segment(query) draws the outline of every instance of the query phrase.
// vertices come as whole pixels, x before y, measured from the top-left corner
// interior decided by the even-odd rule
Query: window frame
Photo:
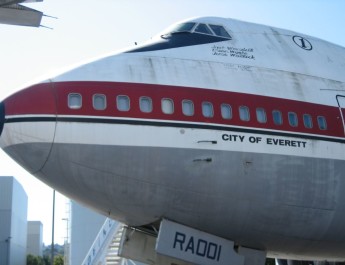
[[[250,110],[248,106],[242,105],[240,106],[239,107],[239,117],[241,121],[249,122],[250,120]],[[241,110],[245,110],[248,117],[246,120],[244,116],[243,118],[243,111]]]
[[[208,118],[213,118],[214,116],[214,108],[212,103],[208,101],[203,101],[201,105],[202,105],[202,113],[203,117]],[[210,106],[210,115],[205,115],[205,111],[204,107],[207,107],[205,106]]]
[[[194,27],[193,32],[193,33],[202,34],[210,36],[216,36],[212,30],[208,25],[209,24],[203,23],[196,23],[198,24]],[[201,32],[197,31],[197,28],[201,25],[205,25],[206,29],[210,32],[209,33]]]
[[[198,23],[194,22],[184,22],[186,23],[181,23],[174,26],[173,27],[170,31],[166,32],[169,34],[169,33],[171,34],[185,32],[189,33],[193,32],[193,31]],[[181,29],[180,25],[181,26],[185,27],[186,25],[190,25],[193,24],[191,28],[190,26],[190,29],[185,29],[181,30]]]
[[[220,37],[226,39],[232,39],[231,36],[224,26],[220,25],[212,24],[208,24],[208,27],[211,29],[215,36]],[[225,32],[228,35],[226,36],[220,35],[216,33],[216,31],[211,27],[218,27],[223,28]]]
[[[288,113],[288,121],[290,126],[295,128],[298,127],[298,117],[296,113],[291,111],[289,112]],[[291,118],[292,116],[294,119],[293,121]],[[293,122],[294,120],[296,123],[295,125]]]
[[[257,107],[259,108],[256,108],[256,118],[258,122],[262,124],[267,123],[267,114],[265,109],[261,107]],[[259,115],[258,111],[262,111],[261,114],[262,114],[264,119],[263,120],[259,119]]]
[[[281,111],[276,109],[272,110],[272,119],[274,124],[278,126],[284,125],[283,124],[283,116]],[[279,119],[279,123],[278,121],[277,119],[276,121],[276,117],[280,118]],[[278,115],[277,117],[275,114],[276,112]]]
[[[325,117],[326,116],[318,115],[317,118],[318,128],[321,130],[327,130],[328,128],[327,121]],[[322,120],[324,124],[324,129],[321,125],[321,124],[320,120]]]
[[[185,116],[190,117],[194,116],[195,115],[195,111],[194,102],[191,100],[187,99],[183,99],[181,103],[182,107],[182,112]],[[186,102],[190,103],[191,109],[192,110],[191,114],[188,114],[184,111],[186,110],[184,106],[185,103],[188,103]]]
[[[226,103],[222,103],[220,106],[221,112],[221,117],[226,120],[231,120],[233,117],[232,106],[230,104]],[[223,107],[224,107],[228,108],[229,112],[229,117],[224,117],[226,116],[222,114],[224,113],[223,111]]]
[[[308,129],[312,129],[313,127],[313,123],[312,116],[309,114],[305,113],[304,115],[303,113],[303,121],[304,127]],[[310,122],[310,126],[307,126],[306,118],[307,116],[309,118],[307,118],[309,121],[307,122]]]
[[[139,99],[139,108],[142,113],[151,113],[153,110],[153,102],[151,97],[147,96],[141,96]],[[147,99],[149,103],[150,101],[150,106],[149,104],[150,110],[147,111],[143,109],[142,104],[143,100],[146,100]]]
[[[83,102],[82,95],[79,93],[70,93],[69,92],[68,97],[67,105],[69,109],[81,109],[83,104]],[[71,99],[70,97],[72,96],[78,96],[80,99],[80,106],[78,107],[71,106],[70,101],[71,103]]]
[[[130,110],[131,106],[130,101],[130,97],[126,95],[117,95],[116,98],[116,107],[118,111],[124,112],[128,112]],[[120,109],[119,106],[120,106],[119,102],[119,98],[126,98],[128,103],[128,109]]]
[[[97,93],[98,94],[93,94],[92,99],[92,105],[94,110],[96,110],[101,111],[106,109],[107,107],[107,98],[105,94],[101,94]],[[97,108],[95,105],[95,98],[97,97],[102,97],[104,100],[104,107],[102,108]]]
[[[174,107],[174,103],[173,99],[169,98],[162,98],[161,101],[161,109],[162,113],[167,114],[165,115],[170,115],[174,114],[175,109]],[[173,111],[169,112],[166,112],[164,108],[163,107],[163,102],[165,101],[169,101],[171,104],[171,110]]]

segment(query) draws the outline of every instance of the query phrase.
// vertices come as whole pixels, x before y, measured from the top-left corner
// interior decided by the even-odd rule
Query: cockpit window
[[[213,35],[212,31],[209,28],[206,24],[197,24],[199,25],[195,28],[195,32],[200,33],[208,34],[209,35]]]
[[[213,32],[218,36],[226,38],[231,38],[231,37],[228,33],[223,26],[215,25],[209,25]]]
[[[187,22],[187,23],[178,24],[171,32],[171,33],[182,32],[191,32],[196,23],[191,22]]]
[[[165,36],[169,34],[180,33],[182,32],[187,33],[194,33],[205,34],[207,35],[220,37],[224,38],[231,39],[230,35],[224,27],[220,25],[215,25],[203,23],[187,22],[186,23],[182,23],[175,26],[172,29],[168,30],[166,34],[161,35],[161,36]]]

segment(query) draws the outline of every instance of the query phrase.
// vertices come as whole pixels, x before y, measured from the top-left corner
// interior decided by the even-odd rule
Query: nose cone
[[[4,104],[3,102],[0,102],[0,136],[1,138],[1,134],[3,129],[5,119],[5,115]]]
[[[30,87],[20,91],[5,99],[0,105],[0,147],[13,159],[19,164],[25,168],[31,173],[39,171],[47,160],[53,143],[56,123],[56,109],[55,96],[53,86],[49,83],[42,83]]]

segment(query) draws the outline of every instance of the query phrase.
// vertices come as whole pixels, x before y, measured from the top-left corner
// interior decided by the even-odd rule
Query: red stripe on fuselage
[[[268,129],[340,137],[344,136],[341,119],[337,118],[340,116],[339,109],[335,107],[292,100],[257,95],[207,89],[148,84],[128,83],[96,82],[62,82],[60,83],[55,83],[58,97],[58,113],[61,115],[78,115],[114,117],[123,117],[143,119],[151,119],[175,121],[209,123],[224,125],[231,125],[253,128]],[[67,102],[69,93],[80,93],[83,98],[83,105],[81,109],[69,109]],[[104,110],[94,110],[92,103],[92,96],[97,93],[106,95],[107,101],[107,108]],[[116,103],[116,95],[127,95],[130,99],[130,110],[127,112],[117,110]],[[139,98],[143,96],[147,96],[151,98],[153,102],[153,111],[150,113],[141,112],[139,106]],[[194,102],[195,113],[194,116],[187,116],[182,113],[182,102],[185,98]],[[161,100],[168,97],[174,101],[174,114],[164,114],[161,109]],[[214,118],[207,118],[203,116],[201,106],[204,101],[212,102],[214,109]],[[229,120],[222,119],[220,105],[224,103],[231,105],[233,114],[233,118]],[[239,117],[239,106],[247,106],[250,110],[250,121],[242,121]],[[267,123],[261,123],[256,120],[256,108],[265,108],[267,115]],[[275,125],[272,118],[272,110],[278,110],[282,112],[284,121],[282,125]],[[287,116],[289,111],[297,113],[299,122],[297,127],[293,127],[289,125]],[[309,129],[304,127],[302,114],[310,114],[313,119],[313,128]],[[317,116],[323,115],[327,121],[328,130],[320,130],[317,125]]]
[[[37,84],[17,92],[12,95],[4,100],[5,106],[5,115],[35,115],[33,114],[42,115],[56,115],[56,99],[53,88],[51,83],[40,83],[42,84]]]
[[[190,122],[219,124],[271,130],[339,137],[344,137],[344,131],[338,107],[272,97],[208,89],[150,84],[106,82],[59,82],[53,83],[55,88],[58,115],[117,117],[140,119],[160,120]],[[54,114],[55,110],[52,102],[51,83],[45,83],[31,87],[18,93],[6,100],[6,115],[31,114]],[[106,94],[107,106],[106,110],[94,110],[92,102],[93,94]],[[68,104],[68,93],[81,93],[83,105],[80,109],[69,109]],[[126,112],[117,110],[115,98],[119,95],[127,95],[130,99],[130,110]],[[139,99],[143,96],[151,97],[153,104],[153,111],[149,113],[140,112]],[[174,114],[164,114],[161,109],[161,101],[164,97],[174,100]],[[194,101],[195,116],[185,116],[182,111],[182,103],[185,99]],[[212,102],[214,109],[214,116],[209,118],[202,116],[202,105],[203,101]],[[222,118],[220,107],[222,103],[229,104],[232,108],[232,119],[228,120]],[[239,106],[247,106],[250,111],[250,121],[242,121],[239,116]],[[264,108],[267,114],[267,123],[261,123],[256,120],[256,108]],[[283,125],[274,124],[272,116],[272,110],[279,110],[283,115]],[[288,112],[295,112],[298,116],[298,127],[293,127],[288,124]],[[313,122],[313,128],[305,128],[303,121],[303,114],[311,114]],[[317,124],[317,119],[320,115],[325,117],[327,121],[327,130],[320,130]]]

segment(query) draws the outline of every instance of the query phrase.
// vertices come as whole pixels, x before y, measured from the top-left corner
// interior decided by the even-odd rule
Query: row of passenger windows
[[[130,110],[130,98],[125,95],[118,95],[116,98],[116,106],[119,111],[125,112]],[[153,108],[152,98],[143,95],[139,100],[139,106],[141,112],[148,113],[152,112]],[[82,107],[82,95],[75,93],[68,94],[68,106],[72,109],[78,109]],[[102,94],[95,94],[93,97],[93,108],[96,110],[105,110],[107,106],[106,96]],[[161,101],[161,109],[164,114],[174,114],[174,101],[169,98],[163,98]],[[194,116],[194,104],[192,100],[182,100],[182,111],[185,116]],[[229,120],[233,118],[233,111],[231,105],[223,103],[220,106],[221,117],[226,120]],[[212,118],[214,115],[214,108],[211,102],[204,101],[202,104],[202,115],[207,118]],[[239,106],[239,118],[243,121],[249,121],[251,120],[249,107],[245,106]],[[256,120],[260,123],[267,123],[267,114],[265,109],[260,107],[256,109]],[[282,112],[278,110],[272,110],[272,118],[275,125],[281,125],[284,123]],[[297,127],[299,122],[297,114],[294,112],[288,112],[287,118],[290,126]],[[309,114],[303,114],[303,123],[304,127],[309,129],[314,128],[312,116]],[[324,116],[317,116],[317,125],[320,130],[327,130],[327,125],[326,120]]]

